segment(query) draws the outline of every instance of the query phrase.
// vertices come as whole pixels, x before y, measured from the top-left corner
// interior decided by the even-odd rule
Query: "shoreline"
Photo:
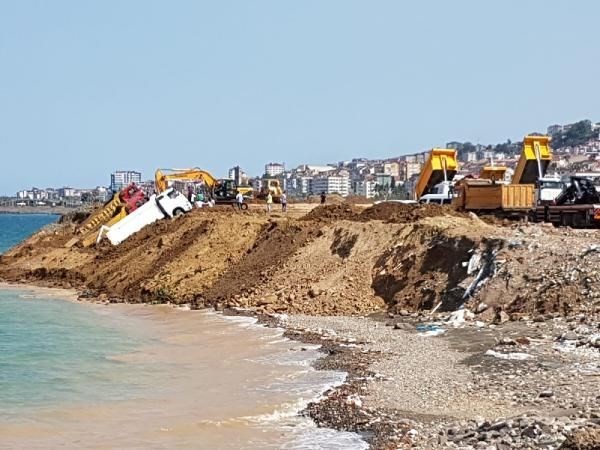
[[[284,329],[283,336],[294,341],[320,346],[321,357],[310,364],[315,370],[333,370],[347,374],[343,383],[323,393],[319,400],[311,402],[296,415],[309,418],[319,427],[358,433],[371,449],[410,448],[454,448],[460,444],[474,444],[480,441],[502,444],[508,435],[490,431],[493,427],[501,427],[502,433],[517,433],[514,445],[505,448],[527,448],[531,445],[548,449],[572,435],[574,430],[593,431],[599,434],[589,438],[592,442],[600,436],[600,413],[590,391],[595,392],[600,380],[590,385],[584,373],[556,399],[557,392],[573,379],[573,375],[538,373],[532,369],[544,358],[548,358],[548,367],[557,363],[553,340],[542,336],[552,335],[553,324],[527,323],[512,323],[502,327],[487,328],[484,332],[474,324],[454,330],[449,325],[443,337],[428,336],[417,331],[418,320],[413,317],[398,318],[385,315],[380,317],[320,316],[291,316],[228,308],[220,311],[212,308],[201,308],[227,316],[244,316],[256,318],[260,326]],[[372,396],[382,386],[388,397],[401,397],[411,392],[385,389],[386,384],[393,383],[396,374],[385,373],[386,363],[392,363],[394,370],[407,364],[413,375],[400,371],[401,382],[406,375],[410,390],[435,381],[439,373],[427,374],[429,360],[446,357],[448,352],[455,353],[454,362],[437,361],[450,375],[424,397],[425,402],[432,400],[430,412],[415,407],[402,408]],[[70,301],[110,306],[110,301],[80,297],[77,290],[54,288],[28,283],[0,283],[0,288],[40,289],[45,293],[71,294]],[[524,386],[505,376],[524,367],[528,367],[528,402],[512,402],[504,401]],[[382,335],[392,336],[393,348],[417,345],[413,355],[384,350],[376,346],[387,340]],[[441,413],[446,404],[446,395],[453,401],[465,401],[467,406],[462,417],[454,415],[451,407],[448,414]],[[443,385],[454,377],[466,374],[477,379],[475,388],[463,389],[462,380],[455,387]],[[532,364],[519,360],[511,361],[511,354],[532,354]],[[548,428],[546,433],[526,434],[535,423]],[[576,393],[580,411],[573,416],[571,396]],[[579,356],[575,355],[569,360],[560,360],[566,370]],[[163,307],[181,309],[182,305],[162,303]],[[552,396],[538,393],[543,388],[552,390]],[[410,368],[412,358],[417,360],[418,370]],[[424,355],[421,345],[435,354]],[[442,389],[442,403],[437,396],[436,389]],[[503,408],[496,411],[490,406],[503,404]],[[593,353],[590,361],[597,361],[598,355]],[[545,409],[556,411],[548,416]],[[538,347],[545,338],[545,348]],[[505,336],[516,336],[519,342]],[[486,357],[491,350],[495,357]],[[491,398],[482,401],[481,395]]]
[[[145,307],[167,310],[190,311],[205,311],[225,317],[232,317],[241,316],[256,319],[256,325],[265,328],[278,328],[282,330],[284,338],[300,343],[320,346],[316,351],[321,355],[315,360],[310,362],[310,366],[317,370],[326,370],[338,372],[345,375],[345,381],[325,391],[318,399],[310,401],[306,407],[298,411],[295,416],[309,418],[317,428],[327,428],[342,432],[357,432],[370,448],[381,448],[372,446],[370,440],[364,437],[362,429],[354,427],[342,426],[334,420],[325,419],[330,416],[335,405],[329,403],[329,396],[339,389],[347,391],[346,386],[350,387],[355,384],[360,372],[352,369],[350,364],[328,364],[323,362],[337,349],[341,348],[339,344],[325,341],[319,336],[313,333],[302,333],[291,330],[278,318],[271,315],[260,314],[249,310],[245,311],[227,309],[220,311],[210,308],[204,308],[196,310],[187,309],[185,305],[157,303],[157,304],[120,302],[116,303],[81,297],[81,292],[76,289],[69,289],[57,287],[50,287],[32,283],[20,283],[0,281],[0,289],[23,291],[27,291],[44,297],[62,301],[90,306],[105,306],[111,308],[116,308],[117,314],[138,315],[118,308],[127,305],[138,308]]]
[[[61,216],[72,212],[79,211],[80,208],[52,207],[0,207],[0,215],[13,215],[11,214],[19,215],[54,215]]]

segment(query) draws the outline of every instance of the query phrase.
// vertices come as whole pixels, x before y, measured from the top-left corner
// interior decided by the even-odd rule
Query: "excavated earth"
[[[196,210],[175,220],[161,221],[147,227],[116,247],[105,241],[93,248],[65,247],[82,217],[65,217],[59,224],[46,228],[0,257],[0,280],[12,282],[33,282],[50,286],[78,288],[88,297],[101,296],[115,301],[188,303],[196,306],[243,307],[265,312],[305,313],[315,315],[363,315],[377,311],[453,311],[465,304],[485,322],[542,315],[598,314],[600,306],[600,245],[596,230],[575,230],[517,223],[501,226],[485,223],[473,215],[466,215],[438,205],[419,206],[385,202],[365,209],[344,203],[317,207],[299,219],[278,215],[268,216],[264,211],[238,212],[230,209]]]
[[[183,304],[256,314],[264,320],[286,327],[289,337],[322,344],[327,355],[318,367],[347,371],[348,382],[328,393],[325,401],[309,405],[305,413],[321,425],[364,433],[373,448],[569,448],[600,448],[600,230],[577,230],[516,222],[488,221],[441,206],[382,203],[370,206],[339,202],[325,206],[291,204],[289,214],[253,209],[242,212],[226,208],[204,209],[148,226],[115,248],[106,241],[92,248],[67,247],[84,215],[66,216],[0,256],[0,281],[78,289],[81,297],[106,303],[120,301]]]

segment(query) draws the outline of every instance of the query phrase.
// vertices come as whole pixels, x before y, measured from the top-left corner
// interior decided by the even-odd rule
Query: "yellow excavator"
[[[231,203],[235,201],[235,197],[239,191],[244,197],[251,197],[254,189],[250,186],[244,186],[238,185],[233,179],[218,179],[209,172],[199,168],[189,168],[187,169],[157,169],[155,173],[155,185],[157,192],[161,192],[168,188],[169,182],[177,181],[190,182],[202,182],[206,185],[209,196],[210,194],[217,204]]]

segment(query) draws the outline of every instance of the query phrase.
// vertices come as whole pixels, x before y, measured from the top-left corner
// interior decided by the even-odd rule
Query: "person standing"
[[[193,186],[192,184],[188,184],[188,200],[191,204],[193,202],[194,192]]]
[[[241,211],[243,208],[244,198],[241,192],[238,191],[237,195],[236,196],[236,202],[237,208]]]
[[[321,205],[324,205],[326,202],[326,195],[324,191],[323,190],[320,196],[320,201]]]
[[[286,212],[287,210],[287,198],[286,191],[282,191],[284,192],[281,195],[280,200],[282,207],[282,212]]]
[[[273,200],[271,192],[269,192],[266,198],[267,208],[267,212],[271,212]]]

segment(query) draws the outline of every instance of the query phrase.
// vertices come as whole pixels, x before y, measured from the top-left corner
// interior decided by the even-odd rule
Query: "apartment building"
[[[131,183],[135,183],[137,184],[141,183],[141,172],[126,170],[116,171],[111,174],[111,179],[110,188],[114,193],[119,191]]]
[[[313,193],[317,194],[324,192],[327,194],[338,194],[342,196],[346,196],[350,194],[350,178],[346,176],[326,176],[322,177],[317,177],[312,179],[312,189]]]

